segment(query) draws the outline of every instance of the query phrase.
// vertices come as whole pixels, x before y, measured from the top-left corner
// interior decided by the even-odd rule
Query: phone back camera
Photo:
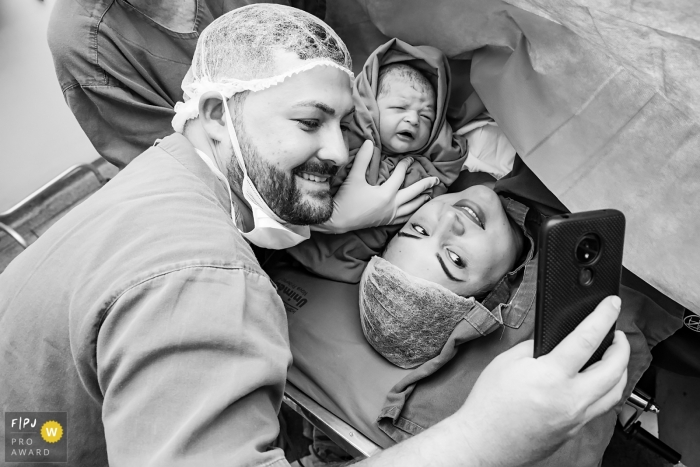
[[[576,245],[575,254],[577,261],[581,264],[591,264],[598,258],[601,248],[600,238],[595,234],[591,233],[583,236]]]
[[[579,273],[579,283],[583,286],[590,286],[593,282],[594,277],[594,273],[592,269],[586,267],[582,269],[581,269]]]

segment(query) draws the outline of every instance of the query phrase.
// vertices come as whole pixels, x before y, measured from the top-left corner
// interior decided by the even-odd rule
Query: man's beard
[[[259,193],[272,211],[283,220],[294,225],[312,225],[321,224],[330,219],[333,211],[333,198],[329,190],[304,194],[297,185],[295,173],[310,172],[321,175],[329,174],[329,181],[338,170],[337,166],[314,161],[308,161],[292,170],[292,173],[286,173],[280,170],[275,166],[263,160],[256,148],[241,129],[235,128],[248,175]],[[234,153],[230,161],[228,178],[238,186],[242,186],[243,174]]]

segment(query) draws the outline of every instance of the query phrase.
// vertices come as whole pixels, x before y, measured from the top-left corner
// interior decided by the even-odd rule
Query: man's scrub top
[[[102,466],[181,465],[289,466],[281,450],[269,448],[279,432],[277,415],[291,358],[284,308],[274,286],[232,221],[228,190],[201,160],[185,137],[176,133],[145,152],[105,186],[61,219],[9,265],[0,276],[0,397],[3,412],[67,412],[68,465]]]

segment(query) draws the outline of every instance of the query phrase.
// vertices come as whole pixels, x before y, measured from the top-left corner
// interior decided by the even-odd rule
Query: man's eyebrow
[[[450,280],[457,282],[464,282],[466,281],[457,278],[452,275],[447,268],[441,257],[439,253],[436,253],[436,256],[440,265],[447,276]]]
[[[317,101],[302,101],[292,106],[295,107],[313,107],[318,109],[322,111],[330,116],[334,116],[336,112],[333,108],[321,102]]]

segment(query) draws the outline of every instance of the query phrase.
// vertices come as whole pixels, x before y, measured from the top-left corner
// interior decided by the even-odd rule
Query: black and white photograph
[[[700,2],[689,0],[4,0],[0,1],[0,401],[2,432],[0,466],[158,467],[700,467]]]

